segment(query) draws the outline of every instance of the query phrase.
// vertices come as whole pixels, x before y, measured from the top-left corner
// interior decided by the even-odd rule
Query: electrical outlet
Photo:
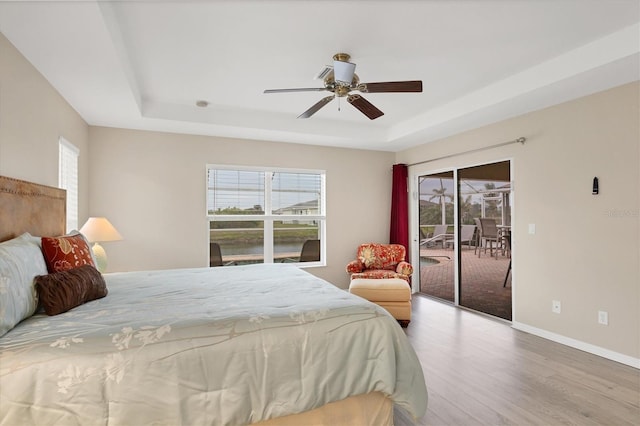
[[[552,303],[552,312],[555,313],[560,314],[561,312],[561,302],[557,300],[553,300]]]
[[[608,312],[604,311],[598,311],[598,323],[602,325],[608,325]]]

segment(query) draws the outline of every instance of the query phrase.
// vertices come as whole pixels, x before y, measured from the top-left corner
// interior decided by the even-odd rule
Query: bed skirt
[[[371,392],[371,393],[354,396],[328,404],[310,411],[294,415],[286,416],[251,424],[255,426],[293,426],[306,425],[310,426],[331,425],[351,426],[374,425],[389,426],[393,425],[393,401],[380,392]]]

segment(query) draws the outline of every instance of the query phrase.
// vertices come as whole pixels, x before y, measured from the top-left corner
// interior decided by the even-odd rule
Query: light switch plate
[[[536,234],[536,225],[534,224],[529,224],[528,227],[528,233],[532,235],[535,234]]]

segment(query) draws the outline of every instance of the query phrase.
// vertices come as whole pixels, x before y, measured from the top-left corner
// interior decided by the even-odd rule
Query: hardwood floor
[[[417,294],[413,300],[412,320],[406,332],[420,359],[429,392],[427,414],[417,422],[421,425],[635,425],[640,424],[640,370],[525,333],[512,329],[509,323],[457,308]],[[402,410],[396,409],[395,424],[401,426],[414,424]]]

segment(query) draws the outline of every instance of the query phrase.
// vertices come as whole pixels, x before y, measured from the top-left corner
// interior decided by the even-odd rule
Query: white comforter
[[[52,318],[40,313],[24,321],[0,339],[0,424],[84,424],[88,425],[201,424],[238,425],[305,411],[354,395],[381,391],[418,418],[425,413],[427,397],[423,374],[416,356],[398,323],[382,309],[297,268],[280,264],[106,274],[109,295]]]

